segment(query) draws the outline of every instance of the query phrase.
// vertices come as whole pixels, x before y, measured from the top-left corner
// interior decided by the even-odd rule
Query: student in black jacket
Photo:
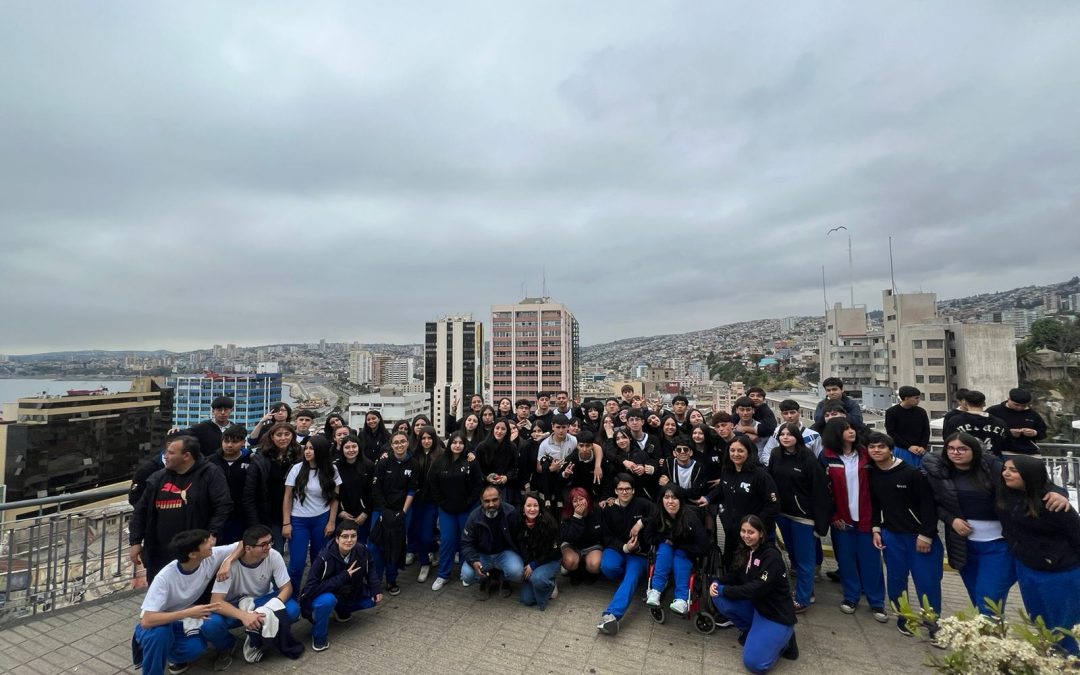
[[[280,553],[284,554],[283,519],[282,505],[285,491],[285,479],[296,458],[300,455],[300,449],[296,442],[296,433],[288,423],[275,424],[264,436],[248,468],[243,500],[244,512],[248,526],[262,524],[269,527],[273,535],[273,548]]]
[[[367,548],[358,539],[356,522],[344,519],[338,525],[333,538],[315,559],[312,564],[300,595],[301,614],[312,623],[312,647],[315,652],[328,649],[328,624],[332,612],[338,621],[348,621],[353,611],[373,608],[383,601],[380,579]]]
[[[804,442],[799,423],[785,423],[777,432],[778,445],[771,456],[768,469],[776,485],[780,500],[780,512],[777,523],[797,574],[794,603],[796,613],[804,612],[809,606],[814,589],[815,533],[823,538],[829,531],[833,503],[829,492],[824,468]]]
[[[390,453],[390,437],[380,411],[372,409],[366,412],[364,427],[358,430],[357,435],[360,440],[361,449],[365,456],[374,464]]]
[[[645,555],[647,543],[642,531],[656,515],[656,506],[647,499],[636,497],[633,479],[628,473],[618,473],[615,478],[615,501],[602,509],[601,514],[602,542],[604,546],[601,562],[601,572],[608,578],[620,584],[597,625],[598,630],[609,635],[617,634],[620,620],[624,615],[641,578],[645,575],[649,563]]]
[[[1039,455],[1040,450],[1036,442],[1046,438],[1047,432],[1046,424],[1041,415],[1030,406],[1032,396],[1029,391],[1018,388],[1010,389],[1008,399],[1000,404],[989,407],[986,411],[988,415],[1002,420],[1006,424],[1007,432],[1003,452],[1009,454]]]
[[[732,622],[740,631],[739,642],[744,645],[743,656],[744,665],[751,673],[765,673],[774,666],[779,657],[793,660],[799,657],[794,627],[797,620],[791,600],[786,567],[781,553],[768,538],[768,532],[760,519],[753,515],[745,516],[740,525],[740,538],[742,543],[735,557],[732,571],[710,585],[710,595],[719,614]]]
[[[221,445],[222,432],[230,425],[229,419],[234,407],[234,402],[232,398],[225,396],[218,396],[211,401],[211,419],[201,422],[186,430],[173,429],[181,435],[192,436],[197,439],[202,455],[207,457],[213,454]]]
[[[923,474],[916,468],[892,455],[893,439],[884,434],[874,432],[867,447],[872,464],[869,471],[874,546],[883,552],[886,569],[886,585],[889,602],[895,607],[901,596],[907,596],[909,573],[914,583],[920,600],[911,606],[919,606],[926,599],[936,614],[941,614],[941,586],[944,552],[937,534],[937,512],[932,491]],[[898,628],[901,633],[909,636],[913,634],[905,619],[899,617]],[[936,628],[931,628],[931,640],[936,633]]]
[[[600,514],[594,507],[588,491],[580,487],[570,489],[560,525],[560,541],[562,561],[562,567],[570,573],[572,586],[584,579],[594,579],[600,572],[602,555]]]
[[[204,529],[215,535],[219,534],[233,507],[228,486],[220,470],[204,458],[194,437],[181,435],[173,438],[167,445],[164,457],[164,468],[150,476],[139,502],[133,510],[129,527],[130,558],[134,565],[141,561],[147,571],[147,582],[151,583],[158,572],[174,558],[168,547],[169,543],[176,534],[187,530]]]
[[[516,476],[519,459],[518,446],[510,440],[510,422],[502,418],[494,422],[491,434],[475,447],[475,456],[486,483],[499,488],[502,499],[514,503],[508,494],[508,485]],[[470,448],[468,430],[461,434]],[[466,418],[466,423],[473,417],[471,413]]]
[[[1006,489],[998,506],[1005,537],[1017,562],[1017,576],[1025,608],[1031,617],[1041,617],[1048,628],[1069,630],[1080,623],[1080,521],[1075,510],[1054,512],[1047,509],[1044,501],[1048,492],[1049,481],[1045,465],[1040,459],[1019,455],[1006,458],[1002,474]],[[1076,637],[1066,636],[1057,644],[1071,655],[1080,656]]]
[[[544,511],[538,493],[530,492],[524,496],[520,518],[513,520],[511,532],[517,549],[524,563],[520,600],[525,606],[537,606],[541,611],[559,594],[554,578],[559,570],[561,556],[558,538],[558,527],[554,519],[548,512]]]
[[[337,513],[339,521],[348,520],[356,523],[360,544],[366,544],[370,531],[370,521],[372,509],[372,499],[371,492],[375,465],[362,453],[358,436],[350,433],[342,444],[342,456],[336,460],[335,464],[342,482],[338,489],[339,509]]]
[[[222,528],[218,544],[234,543],[240,540],[247,525],[244,513],[243,498],[248,469],[251,461],[251,453],[245,446],[247,431],[242,425],[233,424],[223,432],[221,448],[214,454],[210,456],[209,461],[220,469],[226,480],[232,502],[232,509]]]
[[[404,562],[405,534],[407,530],[412,503],[419,487],[418,478],[419,466],[409,451],[410,441],[406,432],[396,432],[390,438],[391,454],[377,463],[375,468],[372,491],[373,500],[372,529],[369,546],[380,579],[385,571],[387,593],[397,595],[401,592],[396,582],[399,566]],[[384,518],[388,519],[379,529],[379,521]]]
[[[733,557],[740,544],[740,529],[743,519],[748,515],[756,515],[765,525],[767,532],[774,532],[779,503],[777,488],[768,470],[759,463],[755,444],[746,436],[736,436],[728,443],[727,456],[722,468],[718,485],[706,497],[707,503],[716,506],[724,532],[725,543],[722,555],[722,565],[725,570],[730,569]]]
[[[407,549],[409,556],[419,562],[418,583],[427,582],[433,555],[436,550],[436,528],[438,516],[438,506],[430,494],[428,478],[433,465],[446,451],[435,429],[427,421],[425,416],[417,416],[413,421],[413,429],[420,429],[415,432],[411,452],[418,465],[418,489],[412,505],[407,538]]]
[[[672,460],[665,463],[661,470],[658,480],[660,495],[664,495],[664,487],[668,485],[677,485],[681,490],[683,498],[697,506],[703,506],[707,504],[704,496],[708,490],[708,468],[706,464],[698,459],[695,455],[692,443],[688,436],[677,436],[673,442]]]
[[[898,393],[899,403],[887,409],[885,413],[885,431],[895,441],[894,456],[921,469],[922,458],[929,449],[930,431],[929,418],[925,410],[918,405],[922,394],[918,389],[912,386],[900,386]]]
[[[433,591],[441,590],[451,577],[455,556],[461,553],[461,534],[469,515],[476,508],[484,482],[478,464],[468,460],[465,440],[462,432],[454,432],[448,439],[447,451],[436,459],[428,475],[428,488],[431,499],[437,504],[440,536],[439,551],[439,565],[436,578],[431,586]]]
[[[661,487],[661,509],[646,530],[645,538],[651,546],[655,547],[655,562],[646,597],[646,605],[659,608],[662,594],[674,573],[674,593],[670,608],[675,614],[684,615],[689,611],[689,595],[690,577],[695,562],[708,554],[710,543],[709,535],[697,508],[690,505],[683,490],[673,483]]]

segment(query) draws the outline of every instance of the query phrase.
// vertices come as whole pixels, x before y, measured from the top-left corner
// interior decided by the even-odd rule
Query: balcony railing
[[[128,492],[127,487],[71,494],[0,504],[0,513],[37,507],[37,516],[5,522],[0,530],[0,625],[15,619],[97,598],[132,587],[133,570],[127,554],[128,529],[132,509],[124,497]],[[99,502],[116,499],[107,505],[63,511],[66,505]]]

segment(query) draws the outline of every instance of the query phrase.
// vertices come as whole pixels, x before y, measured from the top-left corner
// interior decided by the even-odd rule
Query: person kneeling
[[[524,567],[522,559],[514,547],[514,539],[511,527],[518,517],[516,510],[511,506],[502,502],[498,487],[489,484],[482,492],[481,505],[471,513],[462,532],[461,549],[462,557],[461,578],[464,586],[469,586],[477,580],[481,581],[480,599],[486,600],[491,589],[485,586],[494,571],[498,570],[507,581],[519,582],[523,579]]]
[[[529,492],[524,497],[522,508],[522,517],[516,520],[513,530],[517,550],[529,561],[523,568],[523,581],[521,589],[521,602],[527,606],[536,606],[541,610],[545,609],[549,601],[558,596],[558,589],[555,583],[555,577],[558,572],[561,556],[558,538],[558,527],[550,514],[542,509],[539,493]]]
[[[740,632],[739,642],[744,645],[743,660],[745,668],[754,673],[764,673],[773,667],[780,656],[794,660],[799,656],[794,630],[796,619],[788,582],[786,568],[781,554],[772,542],[768,541],[763,522],[756,515],[748,515],[741,520],[740,535],[742,543],[734,559],[733,572],[710,585],[710,593],[717,611],[731,620]]]
[[[333,540],[319,553],[311,567],[305,584],[300,595],[301,614],[312,623],[312,650],[321,652],[329,647],[328,628],[331,613],[338,622],[348,622],[353,611],[373,608],[383,601],[380,580],[368,548],[358,541],[358,527],[355,521],[344,520],[339,523]]]
[[[255,525],[244,530],[241,541],[243,548],[237,565],[230,565],[229,561],[223,563],[218,576],[228,576],[225,580],[215,582],[210,601],[219,607],[202,625],[202,636],[219,651],[214,669],[222,670],[231,664],[235,638],[230,634],[230,630],[242,625],[246,633],[243,651],[244,660],[251,664],[261,661],[264,655],[264,638],[273,640],[280,652],[292,659],[299,658],[305,648],[291,635],[291,626],[300,616],[300,606],[292,596],[293,592],[287,567],[281,554],[272,548],[273,536],[269,526]]]
[[[214,546],[214,538],[208,530],[195,529],[178,532],[169,543],[176,559],[164,567],[153,580],[142,603],[140,621],[135,627],[131,645],[134,667],[141,667],[144,675],[161,675],[169,663],[169,672],[174,675],[186,671],[189,662],[196,660],[207,650],[206,642],[200,632],[203,621],[221,608],[214,603],[195,605],[225,559],[238,557],[242,549],[241,544]]]

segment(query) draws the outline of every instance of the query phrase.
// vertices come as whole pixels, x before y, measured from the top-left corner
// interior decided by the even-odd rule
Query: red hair
[[[569,491],[567,502],[563,506],[563,518],[568,518],[574,516],[574,511],[573,502],[575,498],[580,497],[584,499],[587,504],[588,512],[591,512],[593,508],[593,503],[587,491],[581,487],[575,487]]]

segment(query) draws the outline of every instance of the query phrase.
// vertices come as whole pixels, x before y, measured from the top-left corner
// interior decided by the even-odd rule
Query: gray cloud
[[[470,311],[486,320],[489,307],[539,293],[545,271],[548,293],[576,312],[585,342],[704,328],[732,321],[821,311],[821,265],[825,265],[829,300],[847,299],[847,240],[824,232],[843,223],[852,234],[857,301],[876,307],[889,280],[887,239],[894,237],[899,288],[935,290],[941,298],[1064,279],[1076,273],[1080,190],[1080,138],[1074,128],[1080,11],[1071,3],[956,3],[946,6],[827,3],[753,7],[740,3],[547,3],[529,8],[490,3],[381,5],[265,3],[253,8],[196,2],[173,7],[132,3],[57,8],[26,3],[5,8],[0,65],[0,317],[0,353],[71,348],[192,348],[218,342],[249,344],[315,339],[420,342],[423,322],[450,311]]]

